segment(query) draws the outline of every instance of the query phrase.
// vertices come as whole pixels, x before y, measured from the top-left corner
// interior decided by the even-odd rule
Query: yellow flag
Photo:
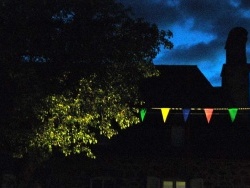
[[[164,123],[165,123],[170,110],[170,108],[161,108],[161,110],[163,118]]]

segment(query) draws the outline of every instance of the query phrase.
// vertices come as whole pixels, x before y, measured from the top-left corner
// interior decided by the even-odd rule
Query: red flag
[[[212,115],[213,111],[214,110],[210,108],[206,108],[204,109],[207,120],[208,124],[210,122]]]

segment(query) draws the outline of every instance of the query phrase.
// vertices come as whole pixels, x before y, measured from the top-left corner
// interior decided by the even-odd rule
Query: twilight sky
[[[168,0],[117,0],[126,6],[130,6],[132,9],[136,17],[143,18],[152,23],[156,23],[161,30],[171,30],[175,36],[171,40],[174,44],[174,48],[171,50],[162,50],[158,56],[154,60],[154,64],[181,65],[197,65],[213,86],[220,86],[221,84],[220,74],[222,66],[225,62],[225,52],[224,48],[228,33],[233,27],[241,26],[248,30],[250,36],[250,0]],[[250,38],[247,43],[247,58],[250,62]]]

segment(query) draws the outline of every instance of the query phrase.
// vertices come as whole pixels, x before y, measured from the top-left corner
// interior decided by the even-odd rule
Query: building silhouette
[[[103,158],[103,153],[108,153],[100,163],[103,174],[91,180],[92,184],[92,188],[98,187],[98,182],[113,182],[113,187],[123,187],[170,188],[216,188],[250,187],[250,158],[249,97],[249,80],[250,64],[247,63],[246,54],[247,30],[241,27],[236,27],[230,31],[225,45],[226,55],[226,61],[221,70],[222,83],[222,87],[213,87],[201,72],[197,66],[182,65],[178,66],[170,65],[160,65],[155,67],[160,71],[160,77],[149,78],[143,81],[141,89],[141,93],[144,98],[145,102],[146,115],[142,123],[134,126],[122,132],[100,151]],[[204,111],[205,107],[213,109],[213,114],[211,119],[208,124]],[[228,112],[229,108],[238,108],[237,116],[233,122]],[[164,123],[163,115],[160,108],[170,108],[169,113]],[[187,119],[184,121],[182,109],[188,109],[192,109]],[[121,177],[117,174],[122,173]],[[112,168],[105,168],[108,166]]]
[[[213,87],[197,67],[188,65],[175,66],[171,65],[160,65],[155,67],[160,71],[160,76],[146,79],[142,82],[140,91],[145,101],[143,108],[147,109],[145,117],[141,123],[122,131],[115,137],[103,144],[98,145],[93,149],[98,158],[94,160],[74,155],[70,158],[58,158],[52,162],[47,162],[47,169],[51,169],[52,177],[45,173],[44,177],[49,176],[51,183],[46,180],[38,180],[48,187],[58,187],[62,185],[66,187],[105,188],[250,188],[250,130],[249,109],[249,78],[250,66],[246,59],[246,52],[247,32],[244,28],[236,27],[230,31],[225,45],[226,55],[226,61],[221,70],[222,87]],[[228,112],[229,108],[238,108],[237,116],[233,122]],[[214,110],[209,123],[204,112],[206,108]],[[165,122],[161,111],[162,108],[171,108]],[[191,109],[188,117],[184,119],[182,109]]]
[[[223,65],[221,73],[222,81],[222,87],[213,87],[200,71],[197,66],[189,66],[191,65],[181,66],[167,65],[155,66],[161,71],[161,76],[156,78],[150,79],[143,84],[144,87],[141,92],[146,95],[145,100],[150,105],[176,105],[182,107],[194,106],[207,107],[214,107],[218,106],[223,107],[245,107],[249,106],[249,80],[250,64],[247,63],[246,56],[246,52],[247,32],[244,28],[236,27],[230,31],[225,45],[226,55],[226,63]]]
[[[221,75],[222,77],[222,88],[225,94],[228,94],[228,99],[229,97],[230,103],[229,104],[237,106],[249,106],[249,80],[250,64],[247,64],[246,53],[247,32],[244,28],[236,27],[230,31],[225,47],[226,51],[226,62],[223,66]]]

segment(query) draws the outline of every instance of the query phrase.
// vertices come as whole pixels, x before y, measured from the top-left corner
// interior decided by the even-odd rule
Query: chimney
[[[248,33],[247,30],[241,27],[235,27],[229,32],[225,47],[226,51],[226,64],[232,65],[235,64],[245,64],[247,63],[246,56],[246,47],[247,37]]]
[[[228,103],[229,107],[245,107],[249,106],[249,80],[250,64],[247,64],[246,53],[246,47],[247,37],[248,33],[247,30],[241,27],[235,27],[229,32],[225,47],[226,51],[226,62],[223,66],[221,74],[222,78],[222,87],[225,94],[229,99]]]

